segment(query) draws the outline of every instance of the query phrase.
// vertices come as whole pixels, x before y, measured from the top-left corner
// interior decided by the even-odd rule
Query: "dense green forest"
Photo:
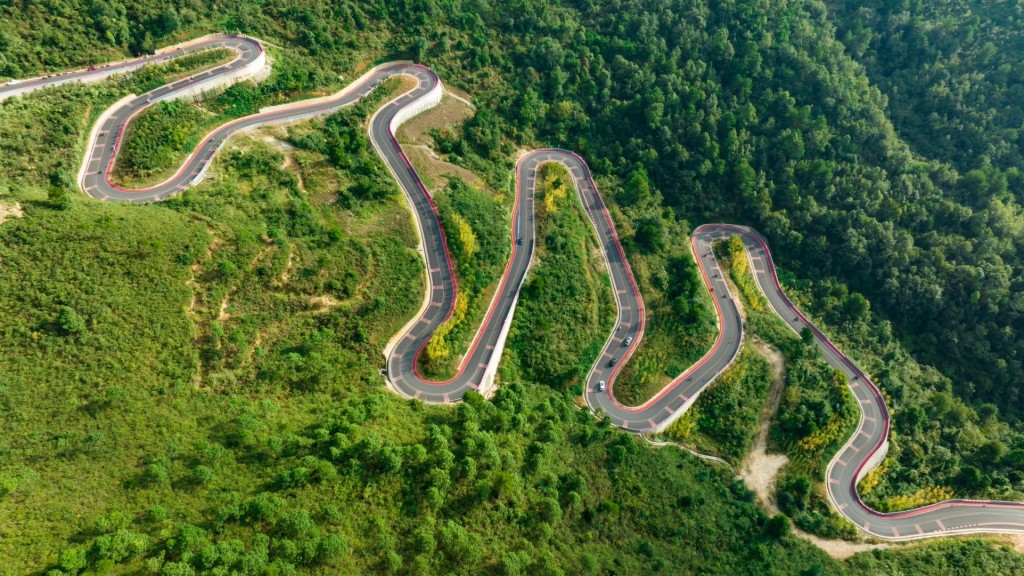
[[[868,77],[883,94],[895,131],[922,160],[911,163],[916,179],[934,191],[897,200],[904,204],[891,227],[907,239],[896,242],[911,249],[903,264],[907,271],[905,280],[870,273],[883,291],[897,290],[886,298],[865,289],[888,312],[894,327],[921,359],[933,364],[956,383],[956,393],[969,400],[994,402],[1002,413],[1016,419],[1021,416],[1021,307],[1021,204],[1024,199],[1024,179],[1021,174],[1024,82],[1024,22],[1019,4],[985,0],[950,2],[829,2],[829,18],[849,54],[864,66]],[[919,207],[905,206],[913,200]]]
[[[409,218],[386,178],[367,195],[358,175],[384,172],[368,148],[336,162],[317,148],[333,149],[363,138],[360,121],[376,103],[367,105],[272,136],[295,145],[299,174],[283,167],[283,154],[261,137],[232,141],[202,186],[162,205],[135,207],[105,204],[74,196],[69,206],[56,207],[24,182],[8,195],[26,204],[26,216],[4,224],[0,256],[11,271],[0,286],[8,316],[3,337],[4,492],[0,509],[21,527],[0,542],[5,571],[58,574],[145,573],[396,573],[535,574],[668,572],[681,565],[708,572],[838,573],[852,571],[785,533],[785,523],[770,523],[735,479],[678,452],[651,450],[573,405],[571,398],[539,385],[514,383],[504,367],[506,383],[492,403],[471,395],[458,409],[429,407],[387,394],[376,372],[380,346],[416,308],[422,274]],[[89,90],[75,87],[39,97],[41,105],[90,97]],[[892,567],[940,550],[929,546],[910,556],[858,560]],[[985,545],[976,566],[1005,562],[1006,551]],[[571,270],[586,265],[578,251],[559,262]],[[557,294],[539,293],[535,304],[549,310]],[[537,329],[525,315],[517,320],[517,332]]]
[[[871,0],[855,2],[827,2],[837,35],[853,58],[864,65],[870,78],[888,98],[889,116],[902,137],[923,157],[951,163],[958,171],[968,175],[973,169],[998,168],[988,175],[1013,176],[1015,186],[1009,193],[1019,195],[1019,170],[1024,160],[1020,131],[1024,123],[1024,110],[1019,106],[1024,96],[1024,47],[1021,43],[1022,7],[1013,3],[985,0],[940,3],[916,1],[883,2]],[[985,200],[985,190],[966,188],[961,201]]]
[[[566,365],[550,354],[524,360],[513,342],[500,374],[504,385],[493,403],[472,398],[456,410],[405,402],[385,393],[378,371],[381,347],[414,311],[422,288],[413,230],[396,190],[364,139],[361,123],[375,103],[275,133],[273,142],[244,138],[232,142],[201,187],[156,207],[106,206],[70,190],[90,118],[128,91],[148,90],[179,71],[159,69],[93,86],[63,87],[0,104],[0,202],[19,201],[26,214],[0,225],[0,562],[7,573],[1011,573],[1024,570],[1020,554],[984,541],[950,541],[895,551],[875,551],[840,564],[787,533],[788,523],[769,519],[752,503],[752,494],[727,474],[673,450],[652,450],[572,406],[571,391],[586,354]],[[816,0],[765,1],[614,0],[268,2],[219,4],[54,0],[34,3],[0,1],[0,76],[16,77],[119,58],[217,29],[253,33],[280,47],[274,75],[261,86],[239,85],[221,96],[213,112],[245,115],[264,103],[336,89],[361,66],[382,58],[411,57],[436,67],[443,80],[467,90],[479,108],[461,129],[438,137],[438,151],[505,191],[516,147],[561,144],[584,154],[609,200],[662,337],[638,376],[635,398],[698,355],[713,325],[685,250],[686,233],[699,222],[724,219],[755,225],[767,234],[784,269],[783,281],[872,370],[895,405],[894,456],[869,495],[878,506],[904,507],[923,488],[952,487],[960,495],[1016,494],[1020,477],[1020,175],[1015,171],[1013,53],[989,54],[984,34],[1013,34],[1019,20],[985,7],[981,20],[948,18],[957,8],[929,8],[920,3],[899,8],[924,40],[905,48],[916,62],[945,62],[931,19],[966,39],[947,93],[926,91],[928,77],[897,78],[886,48],[898,22],[882,9],[826,5]],[[826,376],[794,342],[788,412],[775,434],[779,450],[844,414]],[[584,253],[552,247],[556,269],[540,261],[515,322],[517,335],[540,332],[546,311],[557,309],[567,322],[590,322],[592,301],[558,307],[538,280],[585,269]],[[782,490],[791,495],[784,510],[806,527],[828,523],[803,479],[813,480],[816,460],[788,476]],[[551,221],[550,240],[590,233],[568,216],[568,206]],[[942,120],[926,127],[908,117],[933,108]],[[994,113],[961,78],[991,91]],[[660,342],[682,333],[688,340],[668,353]],[[566,330],[584,339],[593,324],[567,324]],[[723,439],[732,454],[744,449],[741,437]]]

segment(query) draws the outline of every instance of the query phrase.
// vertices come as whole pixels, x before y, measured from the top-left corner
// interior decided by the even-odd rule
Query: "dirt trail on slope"
[[[785,375],[785,367],[783,357],[778,349],[756,338],[752,338],[751,342],[754,348],[768,360],[772,367],[772,381],[761,417],[761,422],[751,450],[740,466],[739,475],[755,493],[760,504],[771,515],[781,513],[774,497],[774,483],[780,469],[788,462],[788,458],[781,454],[768,454],[767,449],[767,442],[771,424],[778,409],[784,387]],[[793,534],[813,544],[834,558],[842,560],[862,552],[888,547],[888,544],[870,543],[858,543],[832,539],[825,539],[794,528]]]
[[[760,426],[750,452],[741,464],[740,475],[756,494],[763,507],[771,514],[778,514],[779,510],[774,499],[773,488],[775,478],[780,470],[789,460],[784,454],[767,454],[767,442],[771,424],[780,403],[784,384],[785,368],[781,353],[775,348],[757,339],[751,339],[753,347],[770,362],[772,369],[772,380],[762,413]]]
[[[888,548],[892,545],[885,543],[857,543],[840,540],[825,539],[802,531],[794,528],[792,534],[813,544],[830,556],[838,560],[844,560],[856,554],[882,548]]]

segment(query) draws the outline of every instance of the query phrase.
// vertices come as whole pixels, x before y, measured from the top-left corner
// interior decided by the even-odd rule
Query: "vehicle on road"
[[[857,496],[857,475],[868,468],[868,458],[885,450],[890,419],[882,396],[863,372],[805,320],[784,295],[769,261],[764,271],[752,270],[755,279],[770,289],[763,290],[772,310],[781,317],[791,313],[796,324],[813,330],[819,343],[830,346],[826,360],[868,391],[860,390],[862,418],[858,435],[852,436],[826,469],[828,498],[847,518],[872,535],[885,539],[903,539],[977,530],[978,522],[986,523],[986,531],[1015,530],[1024,524],[1024,512],[1004,503],[945,502],[894,515],[882,515],[868,508]],[[397,393],[429,403],[448,404],[458,401],[467,389],[477,389],[486,371],[497,333],[483,325],[467,371],[450,382],[432,382],[419,376],[410,360],[424,346],[427,339],[446,317],[425,306],[413,326],[388,355],[385,374]],[[689,407],[694,393],[706,388],[715,377],[708,369],[686,377],[684,386],[674,382],[646,404],[632,407],[617,404],[609,393],[599,404],[591,403],[592,410],[606,414],[612,425],[637,433],[651,430]],[[282,117],[258,114],[238,121],[210,141],[204,161],[187,163],[179,176],[146,190],[134,191],[119,189],[102,177],[82,186],[91,195],[113,201],[142,202],[163,200],[191,185],[205,170],[217,144],[234,131]],[[529,153],[524,159],[529,181],[543,162],[556,162],[565,165],[576,180],[584,209],[604,210],[597,188],[588,185],[589,171],[579,156],[553,148]],[[721,269],[713,270],[711,243],[732,233],[747,239],[748,255],[755,241],[765,246],[761,237],[749,228],[727,225],[709,225],[696,230],[690,244],[704,279],[724,273]],[[720,343],[692,369],[728,365],[737,354],[743,333],[738,311],[728,314],[724,306],[715,306],[721,330]],[[400,111],[388,106],[370,122],[370,136],[386,164],[398,175],[403,168],[409,171],[414,183],[420,183],[418,175],[394,138],[377,139],[377,134],[385,134]],[[620,311],[643,309],[643,302],[614,232],[599,233],[615,288],[621,275],[628,277],[634,293],[631,300],[619,301]],[[383,79],[398,74],[411,75],[421,80],[411,101],[422,102],[431,89],[436,96],[441,88],[436,76],[418,65],[394,64],[381,69],[371,88],[378,87]],[[289,117],[296,118],[352,104],[367,91],[363,88],[345,92],[339,99],[293,107]],[[399,178],[399,186],[407,196],[418,224],[435,222],[437,217],[429,203],[415,203],[426,191]],[[442,231],[423,242],[426,263],[450,264]],[[505,304],[516,297],[526,268],[509,266],[504,290],[492,302]],[[643,315],[638,319],[623,320],[616,328],[638,333],[623,340],[627,347],[643,332]],[[454,305],[451,289],[427,292],[432,306]],[[106,167],[114,160],[125,119],[111,130],[113,152]],[[456,283],[450,266],[427,269],[444,275],[443,287]],[[193,77],[164,88],[162,95],[199,82]],[[596,361],[591,372],[595,377],[609,373]],[[596,390],[604,393],[612,379],[598,381]],[[717,283],[722,300],[729,296],[727,285]],[[108,160],[105,154],[97,149],[89,160]],[[32,85],[63,84],[63,78],[43,83],[32,80]],[[520,200],[528,193],[521,182],[516,187]],[[520,245],[523,239],[517,223],[513,235]],[[615,367],[619,359],[611,356],[606,366]],[[716,288],[707,283],[713,299]],[[591,224],[600,229],[595,219],[591,214]],[[614,343],[606,344],[614,354]],[[509,320],[495,317],[494,323]],[[199,79],[211,77],[206,72]]]

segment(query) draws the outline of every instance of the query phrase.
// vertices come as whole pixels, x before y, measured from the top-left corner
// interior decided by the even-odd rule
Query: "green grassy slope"
[[[493,403],[471,401],[456,409],[423,406],[388,395],[379,376],[381,348],[418,306],[422,273],[410,220],[360,127],[366,108],[273,134],[298,150],[285,154],[280,142],[240,139],[226,149],[201,187],[159,207],[107,206],[74,195],[65,211],[45,201],[47,187],[69,187],[90,117],[138,83],[69,87],[0,105],[1,202],[20,201],[27,214],[0,225],[0,562],[8,573],[198,573],[232,569],[245,573],[679,573],[1012,573],[1022,569],[1019,555],[985,541],[955,541],[834,561],[765,518],[742,486],[696,460],[669,450],[652,450],[594,421],[566,395],[577,367],[542,355],[528,363],[511,353],[502,373],[506,386]],[[481,94],[481,112],[441,144],[453,160],[472,167],[497,187],[508,180],[514,139],[530,143],[538,134],[582,151],[608,183],[601,188],[625,208],[617,218],[629,251],[653,253],[685,238],[678,184],[729,177],[751,185],[741,163],[726,163],[713,152],[719,129],[729,155],[744,151],[725,124],[743,120],[743,79],[703,78],[701,87],[728,87],[729,97],[691,99],[730,107],[729,115],[692,110],[715,126],[678,122],[681,132],[658,136],[662,158],[685,162],[684,171],[653,175],[668,201],[632,177],[635,162],[654,162],[660,155],[624,128],[668,126],[656,104],[621,103],[651,87],[639,68],[611,57],[616,50],[638,57],[648,48],[609,39],[619,32],[594,21],[595,34],[553,29],[550,21],[575,22],[581,14],[556,6],[550,18],[525,8],[514,25],[497,3],[473,17],[470,10],[443,11],[430,2],[402,11],[385,2],[337,6],[233,5],[171,9],[146,2],[48,11],[38,6],[0,6],[0,72],[21,74],[59,65],[98,61],[223,25],[256,33],[282,45],[298,64],[283,68],[272,86],[284,95],[314,92],[351,77],[358,61],[396,53],[428,58],[443,74]],[[583,339],[594,333],[593,297],[562,305],[566,334]],[[586,229],[567,207],[551,220],[551,238],[580,242]],[[545,61],[543,93],[512,90],[512,74]],[[594,44],[571,48],[590,65],[577,66],[548,41],[535,41],[536,30]],[[576,97],[591,110],[601,104],[622,141],[594,130]],[[541,334],[545,315],[524,313],[515,320],[521,334]],[[539,286],[522,302],[543,310],[557,293]],[[668,267],[652,267],[651,280],[666,290],[677,285]],[[703,210],[720,200],[709,187],[690,191]],[[239,88],[233,96],[241,107],[258,101],[257,89]],[[586,252],[569,242],[563,262],[581,262]],[[540,260],[533,278],[563,277]],[[770,92],[783,113],[795,112],[778,90]],[[721,57],[735,48],[715,32]],[[571,82],[554,82],[571,69]]]

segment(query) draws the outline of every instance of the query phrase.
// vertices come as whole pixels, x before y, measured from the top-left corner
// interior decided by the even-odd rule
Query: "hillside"
[[[105,84],[57,88],[0,105],[0,206],[21,206],[0,229],[0,573],[294,573],[776,573],[1009,573],[1024,569],[1020,555],[984,539],[947,541],[835,560],[788,533],[788,520],[768,518],[745,487],[728,474],[674,450],[655,450],[593,418],[573,404],[594,336],[606,330],[608,296],[571,195],[550,189],[556,210],[544,216],[539,259],[525,290],[494,401],[472,397],[456,408],[426,406],[389,395],[380,377],[382,347],[417,309],[424,279],[411,221],[390,178],[366,141],[363,123],[383,97],[327,118],[234,138],[202,185],[166,203],[137,207],[103,204],[78,195],[72,184],[91,117],[126,93],[158,85],[180,70],[158,69]],[[437,155],[469,172],[490,197],[454,178],[442,193],[454,227],[462,217],[486,241],[484,219],[503,212],[516,148],[541,143],[578,149],[595,170],[655,318],[625,396],[638,402],[704,351],[715,327],[684,242],[693,224],[726,219],[758,225],[776,248],[787,285],[881,381],[896,410],[894,463],[877,479],[872,498],[895,508],[924,488],[949,487],[962,496],[1019,496],[1022,488],[1015,300],[1020,216],[1012,168],[959,176],[962,160],[920,148],[887,106],[871,67],[862,68],[831,33],[834,13],[818,2],[683,3],[669,0],[485,3],[250,4],[170,7],[103,0],[62,10],[0,4],[0,76],[20,76],[109,60],[217,29],[241,30],[272,42],[281,64],[265,84],[232,88],[215,104],[229,118],[273,102],[331,91],[377,59],[412,56],[470,94],[478,108],[472,118],[432,136]],[[500,261],[501,247],[490,246],[480,263],[480,292]],[[810,418],[792,419],[784,442],[798,443]],[[184,110],[165,110],[152,129],[167,129]],[[737,456],[750,441],[734,435],[721,444]],[[810,391],[793,395],[793,406],[820,399]]]

